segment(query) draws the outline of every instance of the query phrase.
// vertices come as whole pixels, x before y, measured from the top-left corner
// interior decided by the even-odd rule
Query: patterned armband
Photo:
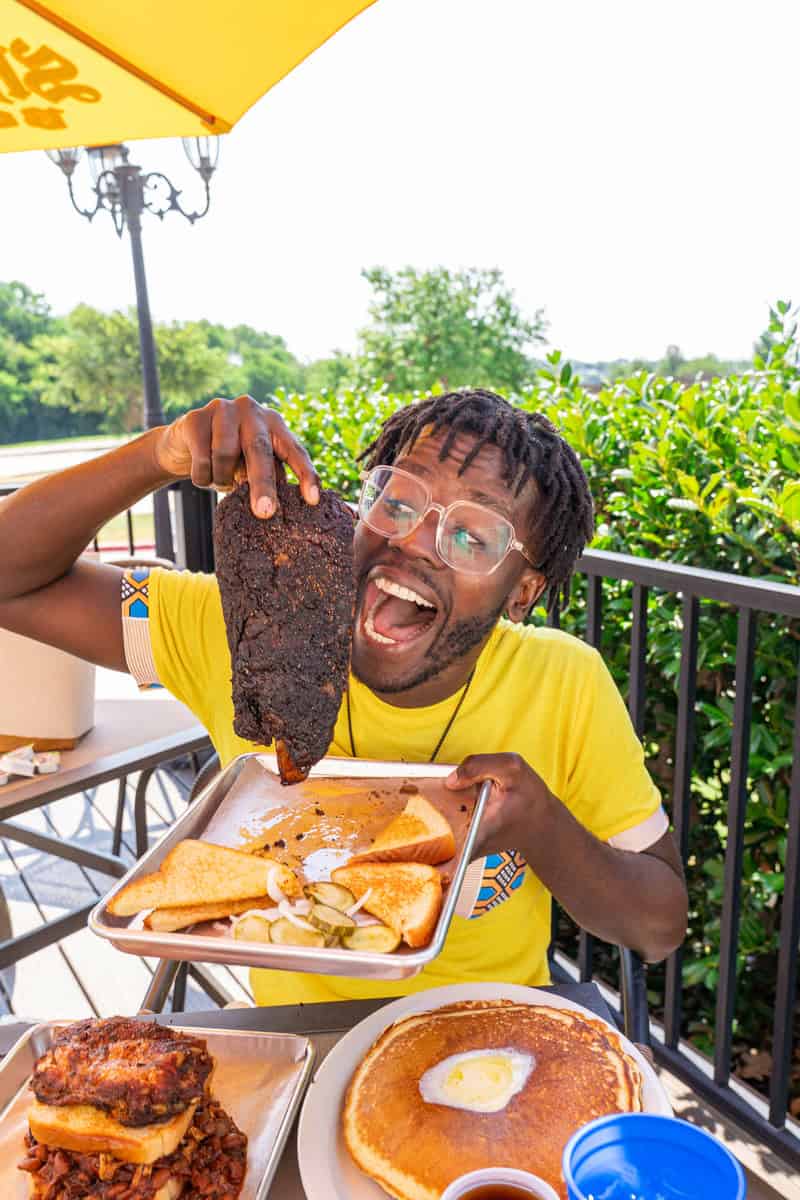
[[[160,686],[152,650],[149,619],[150,606],[149,595],[149,585],[150,567],[131,567],[124,571],[121,586],[121,603],[124,649],[127,669],[142,691]]]

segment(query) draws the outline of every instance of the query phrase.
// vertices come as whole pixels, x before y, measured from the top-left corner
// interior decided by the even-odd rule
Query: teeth
[[[379,643],[387,645],[391,645],[395,644],[395,640],[380,634],[374,629],[372,614],[368,614],[364,623],[364,627],[367,634],[370,638]]]
[[[420,606],[433,609],[435,606],[411,589],[383,577],[380,577],[375,580],[376,587],[383,592],[412,602]]]

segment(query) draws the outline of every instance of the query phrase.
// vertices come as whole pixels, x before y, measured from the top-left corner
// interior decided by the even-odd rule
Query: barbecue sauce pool
[[[460,1200],[537,1200],[537,1194],[526,1187],[525,1188],[509,1183],[487,1184],[480,1184],[476,1187],[462,1194]]]

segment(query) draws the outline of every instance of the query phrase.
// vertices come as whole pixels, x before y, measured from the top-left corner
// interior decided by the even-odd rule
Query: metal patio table
[[[0,836],[119,879],[131,868],[119,855],[125,781],[129,774],[140,772],[134,803],[137,858],[147,850],[146,787],[156,768],[171,760],[212,747],[207,731],[183,705],[172,699],[123,698],[96,701],[94,727],[73,750],[62,752],[61,769],[55,774],[15,779],[0,788]],[[89,850],[72,842],[21,827],[10,818],[44,807],[57,800],[80,793],[115,779],[121,782],[111,855]],[[0,942],[0,970],[84,927],[96,900],[29,932]]]

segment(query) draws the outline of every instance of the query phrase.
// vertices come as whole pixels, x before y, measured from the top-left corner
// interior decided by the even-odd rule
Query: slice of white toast
[[[187,839],[178,844],[166,857],[158,871],[134,880],[119,892],[108,905],[109,911],[115,916],[131,916],[145,909],[185,906],[263,897],[267,895],[267,876],[276,867],[275,881],[286,897],[291,898],[302,895],[300,883],[290,869],[269,859],[203,841]]]
[[[144,920],[144,927],[150,930],[164,932],[174,932],[202,922],[222,920],[227,917],[238,916],[254,908],[273,907],[273,901],[256,898],[249,898],[244,900],[230,901],[222,901],[214,903],[161,908],[153,910]]]
[[[82,1153],[106,1152],[124,1161],[137,1164],[150,1164],[162,1157],[173,1153],[186,1135],[194,1115],[197,1103],[192,1103],[184,1112],[168,1120],[137,1127],[125,1126],[100,1109],[89,1105],[53,1106],[34,1101],[27,1112],[30,1129],[37,1141],[50,1147]]]
[[[358,863],[348,864],[333,871],[331,877],[333,881],[347,888],[359,899],[369,890],[370,894],[363,907],[369,913],[381,920],[403,938],[408,945],[414,948],[424,947],[430,942],[441,910],[443,900],[441,877],[434,867],[424,863],[400,862],[396,863]]]
[[[454,857],[456,848],[452,829],[446,818],[419,792],[410,796],[404,810],[390,821],[386,827],[378,833],[369,849],[354,856],[351,862],[417,862],[435,865],[446,861]]]

